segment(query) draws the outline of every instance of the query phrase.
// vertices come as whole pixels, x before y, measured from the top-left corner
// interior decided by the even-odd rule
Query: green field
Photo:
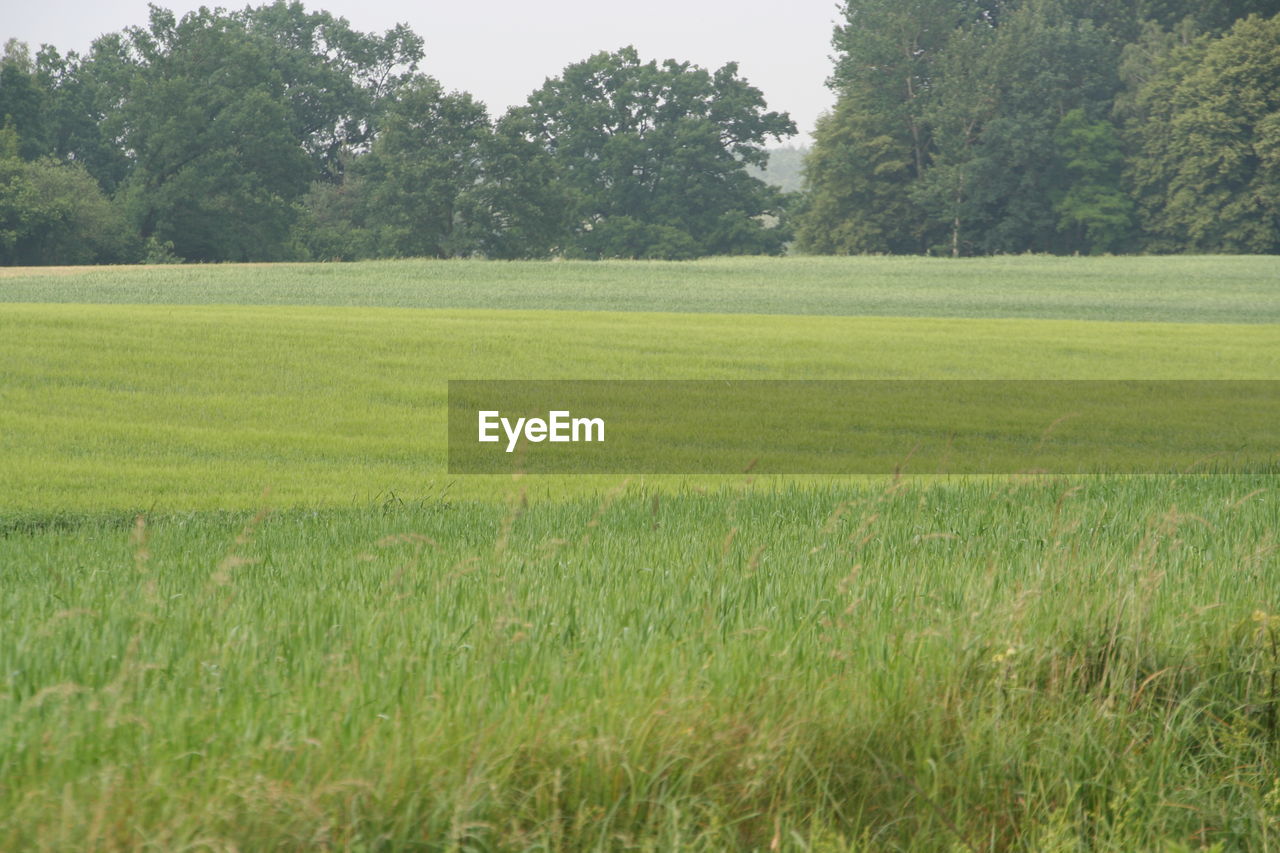
[[[1280,280],[1270,258],[1017,258],[950,263],[916,259],[724,260],[679,264],[393,262],[344,265],[6,271],[0,288],[0,850],[202,850],[1267,850],[1280,846],[1280,510],[1274,475],[971,478],[451,477],[444,473],[444,391],[447,378],[1280,378]]]
[[[6,484],[0,510],[256,508],[269,488],[273,505],[366,503],[385,493],[420,499],[447,489],[456,497],[492,497],[494,483],[445,476],[445,391],[448,378],[1045,378],[1280,379],[1280,324],[1146,324],[1105,322],[463,310],[169,306],[0,305],[0,477]],[[530,482],[533,495],[606,491],[617,481],[559,479]]]
[[[957,260],[904,257],[717,258],[687,262],[501,262],[408,260],[333,264],[228,265],[0,270],[0,302],[62,303],[320,305],[336,306],[866,316],[1058,319],[1157,322],[1280,323],[1280,272],[1274,258],[1257,256],[1066,258],[1033,255]]]

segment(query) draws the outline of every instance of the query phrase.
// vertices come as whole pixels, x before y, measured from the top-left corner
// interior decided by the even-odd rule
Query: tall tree
[[[972,253],[984,227],[984,211],[998,201],[999,167],[982,144],[998,116],[1000,80],[993,67],[998,37],[994,28],[985,20],[954,31],[938,64],[938,77],[923,103],[922,117],[929,127],[932,147],[929,163],[910,189],[910,197],[929,214],[937,228],[946,232],[946,242],[933,248],[954,257]]]
[[[927,219],[923,233],[933,235],[930,250],[952,255],[1031,251],[1054,252],[1082,250],[1070,241],[1084,231],[1060,228],[1055,202],[1067,194],[1078,173],[1067,168],[1057,134],[1066,113],[1081,108],[1092,122],[1102,119],[1120,85],[1116,65],[1121,43],[1115,31],[1080,15],[1081,0],[1029,0],[1022,4],[953,28],[932,62],[930,83],[913,108],[928,141],[923,168],[904,190]],[[1118,27],[1127,20],[1118,14],[1110,21]]]
[[[1058,229],[1068,234],[1070,245],[1094,254],[1122,249],[1129,239],[1134,222],[1134,204],[1123,188],[1124,155],[1119,133],[1107,119],[1089,121],[1083,108],[1075,108],[1066,114],[1056,127],[1055,136],[1059,155],[1069,180],[1054,193],[1053,206],[1059,216]]]
[[[766,163],[765,140],[780,140],[796,132],[788,115],[767,111],[761,92],[740,78],[733,62],[713,72],[673,60],[642,62],[633,47],[611,53],[602,52],[571,66],[531,95],[527,105],[514,110],[506,126],[516,128],[546,156],[574,200],[572,225],[564,240],[566,252],[587,257],[672,257],[781,251],[786,234],[767,225],[768,218],[781,212],[781,194],[746,172],[745,165]]]
[[[833,44],[837,52],[835,70],[829,84],[839,96],[850,95],[862,99],[865,104],[897,125],[910,149],[915,178],[921,175],[929,161],[930,141],[924,116],[926,95],[934,84],[936,63],[956,29],[978,20],[991,24],[999,4],[984,5],[966,0],[849,0],[842,7],[843,20],[834,31]]]
[[[833,113],[820,117],[815,132],[815,141],[805,160],[805,179],[808,190],[796,226],[796,245],[800,251],[826,254],[909,253],[921,251],[924,215],[906,193],[915,175],[911,148],[897,123],[886,119],[855,92],[840,98]]]
[[[49,152],[48,125],[46,118],[48,96],[37,78],[36,67],[27,44],[11,39],[5,43],[0,60],[0,127],[8,127],[16,133],[18,140],[18,155],[29,161]]]
[[[974,221],[974,250],[980,253],[1033,251],[1070,252],[1086,248],[1069,242],[1073,232],[1061,230],[1054,200],[1069,189],[1076,175],[1066,166],[1057,135],[1059,124],[1070,111],[1080,109],[1090,121],[1104,120],[1121,85],[1117,69],[1122,43],[1115,33],[1073,13],[1068,0],[1029,0],[1004,18],[995,33],[987,69],[995,85],[995,114],[983,125],[977,155],[985,161],[982,171],[983,191],[987,197],[980,214]]]
[[[326,13],[306,13],[300,3],[279,3],[232,13],[204,8],[178,19],[170,12],[153,6],[149,24],[99,41],[91,61],[102,66],[82,75],[100,82],[101,98],[116,102],[114,134],[130,154],[130,171],[121,188],[143,236],[172,243],[180,256],[197,260],[264,260],[288,257],[290,228],[298,200],[316,178],[336,179],[343,149],[366,142],[373,128],[375,104],[421,56],[421,41],[401,26],[381,36],[361,34]]]
[[[485,108],[465,93],[445,93],[436,80],[423,76],[409,82],[396,93],[371,152],[357,162],[356,175],[362,181],[367,200],[366,223],[375,230],[379,255],[448,257],[469,254],[478,249],[477,239],[462,211],[466,196],[481,179],[481,150],[491,130]]]
[[[837,108],[819,124],[806,169],[809,197],[797,224],[797,241],[801,250],[844,253],[925,251],[943,231],[909,190],[930,167],[935,150],[927,114],[946,46],[960,27],[992,27],[1001,14],[1000,2],[981,3],[970,0],[850,0],[842,6],[842,17],[832,39],[837,55],[834,72],[828,84],[837,94]]]
[[[582,195],[560,176],[566,165],[555,158],[540,141],[535,118],[526,111],[514,110],[499,119],[481,148],[482,176],[480,182],[462,197],[463,213],[476,237],[478,250],[488,257],[505,259],[567,255]]]
[[[1128,130],[1138,149],[1130,169],[1151,251],[1280,253],[1280,58],[1280,14],[1267,20],[1254,16],[1239,21],[1219,39],[1207,36],[1171,49],[1135,94]]]

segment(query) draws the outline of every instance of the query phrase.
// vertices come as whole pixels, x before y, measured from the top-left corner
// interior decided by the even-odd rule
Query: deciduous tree
[[[0,129],[0,265],[84,264],[134,261],[139,256],[140,246],[122,211],[106,198],[93,178],[80,164],[60,162],[48,156],[28,161],[19,157],[19,137],[13,129]]]
[[[1217,39],[1206,36],[1171,50],[1137,93],[1128,129],[1138,149],[1129,170],[1136,189],[1149,249],[1161,251],[1280,253],[1280,59],[1280,17],[1264,19],[1254,16],[1238,21],[1230,31]]]
[[[643,62],[633,47],[610,53],[602,52],[571,66],[531,95],[527,104],[513,111],[508,124],[534,145],[526,153],[544,155],[575,205],[569,228],[563,239],[565,253],[589,257],[677,257],[781,251],[786,235],[769,221],[781,211],[781,193],[746,172],[745,165],[766,162],[765,141],[794,135],[795,125],[786,114],[768,111],[761,92],[743,80],[733,62],[713,72],[672,60]]]
[[[197,260],[267,260],[287,257],[292,251],[289,240],[297,202],[315,179],[337,180],[343,151],[366,143],[376,123],[376,102],[397,86],[421,55],[421,40],[401,26],[381,36],[358,33],[326,13],[306,13],[300,3],[279,3],[232,13],[204,8],[178,19],[170,12],[153,6],[148,27],[134,27],[97,44],[93,61],[103,63],[104,97],[119,101],[117,134],[130,158],[130,171],[121,187],[143,237],[172,243],[180,256]]]
[[[367,195],[366,222],[375,232],[380,255],[446,257],[470,254],[478,250],[477,237],[463,213],[466,195],[474,190],[481,177],[481,153],[490,129],[486,108],[464,93],[446,93],[435,79],[421,76],[401,87],[394,95],[370,154],[360,160],[354,170]]]

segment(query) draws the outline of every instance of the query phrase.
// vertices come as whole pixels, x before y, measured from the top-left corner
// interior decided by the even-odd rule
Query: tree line
[[[1280,253],[1280,2],[1233,0],[848,0],[834,40],[838,58],[830,83],[839,97],[835,109],[820,121],[806,166],[809,191],[796,215],[798,248],[817,253],[927,253],[959,256],[1001,253],[1209,252]]]
[[[784,252],[984,254],[1006,252],[1277,252],[1280,242],[1280,0],[849,0],[834,35],[836,108],[820,120],[798,190],[785,192],[760,180],[768,147],[796,134],[790,116],[772,110],[732,63],[712,71],[674,60],[646,61],[632,48],[598,53],[568,67],[500,117],[421,71],[423,40],[404,24],[382,33],[357,32],[342,18],[280,0],[237,11],[203,9],[181,16],[153,5],[148,24],[101,36],[84,55],[9,41],[0,60],[0,264],[363,259],[376,257],[669,258]]]
[[[99,37],[85,56],[9,42],[0,70],[0,264],[152,261],[256,261],[417,256],[692,258],[700,255],[780,252],[789,235],[783,223],[783,195],[745,171],[766,161],[765,144],[796,133],[790,117],[772,110],[732,63],[712,72],[686,63],[645,61],[630,47],[574,63],[496,120],[466,92],[450,92],[420,69],[424,41],[403,24],[381,34],[357,32],[342,18],[282,1],[238,11],[201,9],[180,17],[153,5],[148,24]]]

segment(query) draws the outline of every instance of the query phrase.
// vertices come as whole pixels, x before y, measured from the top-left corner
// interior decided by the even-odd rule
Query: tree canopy
[[[567,254],[584,257],[681,258],[712,254],[775,253],[782,249],[785,232],[766,223],[780,214],[780,195],[745,169],[766,163],[765,141],[794,135],[796,127],[787,115],[767,110],[762,94],[741,78],[734,63],[712,72],[675,60],[643,62],[634,47],[603,53],[570,66],[531,95],[526,106],[514,110],[508,122],[542,156],[571,199],[573,215],[562,241]]]
[[[422,71],[424,41],[404,24],[373,34],[294,0],[238,9],[203,8],[181,15],[153,5],[146,23],[101,36],[84,55],[9,40],[0,56],[0,263],[90,263],[150,260],[225,261],[390,257],[593,258],[681,258],[750,253],[927,253],[956,256],[1016,252],[1277,252],[1280,242],[1280,0],[846,0],[833,33],[835,109],[821,118],[803,162],[801,185],[784,191],[765,182],[770,147],[796,134],[789,115],[772,109],[732,62],[712,70],[681,60],[643,58],[634,47],[598,52],[569,65],[501,116]]]
[[[1170,49],[1156,69],[1138,88],[1128,128],[1136,150],[1130,171],[1151,243],[1160,250],[1218,251],[1280,253],[1280,17],[1264,19],[1253,16],[1238,21],[1229,32],[1218,38],[1204,37]]]
[[[1196,4],[1118,0],[1015,0],[985,3],[962,0],[849,0],[834,35],[836,108],[820,122],[806,166],[807,196],[797,224],[798,246],[813,253],[920,252],[959,255],[1036,251],[1057,253],[1139,251],[1274,252],[1276,178],[1269,159],[1280,76],[1276,63],[1278,18],[1240,17],[1271,3]]]

